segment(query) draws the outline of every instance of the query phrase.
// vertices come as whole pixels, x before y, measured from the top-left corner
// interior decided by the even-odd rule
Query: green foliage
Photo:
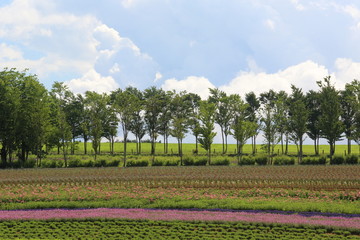
[[[212,161],[211,165],[220,166],[226,166],[230,165],[230,163],[229,159],[225,158],[225,159],[216,160]]]
[[[336,165],[343,164],[345,162],[345,158],[343,156],[339,155],[337,155],[333,156],[330,160],[330,164],[332,165]]]
[[[144,220],[112,219],[61,219],[57,220],[5,221],[0,221],[0,239],[88,239],[89,237],[99,239],[205,239],[316,239],[359,239],[359,230],[355,229],[344,229],[331,227],[311,226],[298,226],[286,224],[249,223],[241,222],[214,222],[210,221],[206,222],[196,221],[166,221]]]
[[[345,162],[347,164],[357,164],[358,162],[358,156],[354,155],[348,155],[347,157],[346,155]]]
[[[240,160],[239,165],[255,165],[255,161],[254,157],[250,156],[244,156],[241,158],[241,162]]]
[[[147,160],[130,160],[128,161],[127,162],[126,168],[127,167],[147,167],[149,165],[149,161]]]
[[[265,156],[256,156],[255,159],[255,163],[258,165],[266,165],[268,161],[267,157]]]
[[[194,166],[205,166],[207,164],[208,160],[207,158],[201,158],[199,159],[194,161]]]
[[[160,160],[156,159],[152,162],[152,164],[150,165],[155,166],[163,166],[164,164],[164,162]]]
[[[185,166],[190,166],[194,165],[194,159],[191,157],[187,156],[183,158],[183,162]]]
[[[322,165],[326,164],[326,157],[324,156],[320,157],[307,157],[303,158],[300,164],[305,165]]]
[[[339,92],[335,88],[335,87],[331,85],[330,80],[330,76],[324,78],[324,82],[317,82],[320,88],[320,110],[321,114],[319,118],[319,127],[321,136],[327,139],[330,146],[330,156],[334,155],[335,151],[335,142],[341,140],[343,131],[344,131],[344,127],[343,123],[340,119],[341,113],[341,109],[339,96]]]
[[[295,160],[296,159],[292,158],[285,156],[279,156],[274,158],[274,165],[293,165],[295,164]]]

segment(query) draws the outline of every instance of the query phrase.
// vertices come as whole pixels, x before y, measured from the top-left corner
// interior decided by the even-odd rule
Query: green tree
[[[303,152],[303,146],[304,136],[307,130],[306,124],[307,124],[309,113],[308,109],[306,107],[305,97],[301,90],[293,85],[292,86],[292,93],[289,99],[289,123],[290,137],[295,143],[298,147],[298,152],[299,164],[302,160]]]
[[[255,135],[258,127],[256,123],[252,121],[247,120],[249,116],[247,114],[248,105],[244,103],[244,102],[239,95],[230,95],[229,97],[233,105],[232,108],[234,112],[231,127],[232,131],[231,133],[237,142],[237,149],[238,163],[241,163],[241,158],[243,154],[243,147],[248,139]]]
[[[279,142],[280,138],[278,130],[278,122],[277,122],[279,118],[277,114],[279,113],[276,108],[276,94],[272,89],[268,92],[262,93],[260,96],[260,101],[262,102],[261,113],[261,120],[262,124],[261,129],[263,132],[264,142],[263,147],[268,155],[268,164],[272,165],[272,160],[274,155],[274,151],[276,146]]]
[[[88,91],[85,93],[86,99],[86,107],[89,112],[90,126],[89,132],[91,137],[92,142],[92,146],[95,154],[95,161],[99,153],[100,155],[100,147],[101,139],[104,133],[104,127],[106,118],[108,98],[108,95],[104,94],[100,94],[95,92]]]
[[[214,103],[216,107],[215,120],[216,123],[220,126],[222,141],[222,148],[223,148],[222,152],[224,155],[227,151],[227,139],[228,135],[230,132],[230,121],[232,117],[232,113],[230,107],[231,104],[228,97],[226,93],[216,88],[212,89],[209,89],[210,93],[209,102]]]
[[[81,125],[82,120],[84,112],[84,106],[82,102],[81,101],[81,96],[80,94],[76,96],[72,93],[70,93],[69,99],[67,104],[64,106],[64,110],[66,117],[66,119],[70,127],[72,136],[71,147],[71,154],[75,153],[76,138],[80,137],[82,132]]]
[[[125,89],[123,92],[120,88],[115,92],[113,92],[114,96],[114,105],[120,121],[122,128],[124,144],[124,167],[126,167],[127,145],[128,135],[131,124],[133,120],[134,115],[138,108],[138,104],[136,96],[133,94],[131,89]]]
[[[321,135],[323,138],[327,139],[330,146],[330,157],[334,156],[335,150],[335,142],[341,140],[342,134],[344,131],[344,127],[342,121],[340,120],[341,116],[341,109],[339,96],[339,92],[335,88],[330,82],[330,76],[324,78],[324,81],[318,81],[317,83],[320,88],[320,110],[321,114],[319,118],[319,127]]]
[[[65,167],[67,167],[67,161],[68,149],[70,145],[72,138],[71,128],[67,120],[65,110],[66,106],[69,102],[72,96],[72,94],[68,88],[64,83],[59,82],[55,82],[52,87],[51,93],[50,94],[52,98],[54,104],[52,109],[53,113],[52,115],[53,117],[52,122],[55,133],[53,133],[60,141],[59,147],[61,147],[64,159]]]
[[[18,118],[18,111],[20,104],[20,91],[18,87],[17,88],[19,78],[23,75],[14,69],[9,69],[11,70],[5,68],[4,70],[0,72],[0,132],[1,154],[1,166],[5,168],[8,164],[8,156],[11,163],[12,159],[12,152],[16,150],[16,129]]]
[[[355,141],[358,145],[360,152],[360,81],[359,81],[355,79],[350,84],[346,84],[345,91],[348,91],[352,93],[348,95],[350,95],[347,100],[350,105],[351,103],[351,112],[353,112],[353,117],[354,118],[350,118],[352,123],[351,129],[346,129],[349,127],[347,126],[346,127],[345,132],[349,140],[349,132],[351,133],[351,139]],[[349,150],[348,148],[348,153],[350,154]],[[346,133],[346,131],[349,131],[348,133]],[[345,125],[347,125],[347,124],[346,122]]]
[[[287,134],[289,125],[288,122],[288,118],[289,108],[287,103],[288,97],[287,93],[283,91],[279,91],[276,95],[275,105],[276,113],[277,130],[279,134],[280,141],[281,147],[281,153],[283,154],[287,151],[284,151],[284,140],[287,142],[287,139],[283,139],[289,134]]]
[[[211,162],[211,148],[213,141],[214,137],[216,136],[216,132],[214,132],[215,127],[214,126],[215,122],[215,118],[216,108],[215,104],[206,101],[202,101],[200,104],[199,119],[201,123],[200,124],[199,133],[200,131],[199,142],[203,148],[207,151],[208,157],[208,163],[210,166]]]
[[[134,110],[129,127],[128,126],[129,131],[133,133],[135,135],[136,141],[136,150],[137,154],[141,154],[141,141],[144,136],[146,133],[145,123],[144,116],[144,100],[143,93],[139,90],[136,88],[132,87],[128,87],[126,90],[134,96],[133,100],[134,106]]]
[[[340,92],[340,104],[342,112],[341,117],[341,119],[344,125],[345,129],[344,128],[345,135],[347,139],[348,150],[348,154],[351,154],[351,143],[353,131],[354,131],[355,117],[357,109],[357,105],[356,88],[358,84],[359,86],[359,82],[355,80],[349,84],[349,83],[346,84],[344,90]]]
[[[319,120],[321,112],[320,111],[320,96],[319,92],[318,92],[311,90],[306,94],[306,106],[309,112],[308,120],[307,125],[307,130],[308,128],[307,134],[314,142],[314,146],[315,154],[319,156],[319,145],[320,135]]]
[[[259,123],[258,111],[260,107],[260,102],[259,100],[256,96],[254,92],[250,92],[245,95],[245,99],[248,105],[247,110],[248,120],[255,123],[258,127],[255,132],[255,133],[251,138],[252,152],[253,156],[256,152],[256,137],[257,137],[260,124]]]
[[[168,91],[169,92],[161,91],[161,94],[160,99],[163,100],[159,103],[161,103],[161,114],[159,120],[160,123],[159,134],[163,135],[164,149],[164,153],[167,154],[168,152],[168,138],[170,134],[170,128],[172,117],[171,104],[174,94],[174,92]]]
[[[195,149],[194,153],[197,154],[198,152],[198,139],[200,132],[200,126],[198,114],[199,114],[199,110],[201,99],[199,95],[193,93],[189,93],[185,96],[187,96],[187,101],[190,103],[192,111],[189,118],[189,127],[193,134],[195,138]]]
[[[178,143],[178,151],[180,159],[180,165],[183,165],[183,155],[182,146],[183,140],[185,137],[185,135],[188,131],[189,122],[189,118],[192,112],[191,106],[192,107],[191,99],[187,96],[186,92],[180,92],[174,96],[172,102],[171,101],[172,122],[171,135],[177,139]]]
[[[159,132],[161,128],[161,120],[160,122],[161,117],[163,102],[164,101],[163,96],[164,98],[163,90],[159,89],[155,87],[152,87],[145,89],[144,93],[145,103],[144,101],[145,111],[145,120],[148,132],[150,137],[151,143],[151,148],[152,162],[153,162],[155,158],[156,140],[158,136]]]

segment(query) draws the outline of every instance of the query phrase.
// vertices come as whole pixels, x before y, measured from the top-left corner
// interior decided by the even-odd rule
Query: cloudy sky
[[[294,84],[306,90],[318,88],[315,82],[331,74],[335,84],[340,88],[347,82],[360,77],[360,0],[320,0],[316,1],[286,0],[150,0],[106,0],[102,1],[88,0],[2,0],[0,4],[0,68],[6,67],[27,68],[38,75],[41,82],[49,89],[54,81],[66,82],[75,93],[90,90],[105,92],[131,85],[143,89],[153,85],[167,89],[188,90],[206,97],[209,87],[218,87],[226,92],[243,94],[250,91],[258,93],[271,89],[278,90],[290,90],[290,84]]]

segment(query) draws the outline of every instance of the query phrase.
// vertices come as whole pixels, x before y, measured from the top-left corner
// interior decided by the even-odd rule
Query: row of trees
[[[103,138],[109,140],[111,153],[114,153],[114,143],[120,126],[123,134],[124,150],[124,165],[126,165],[128,136],[130,132],[136,137],[136,153],[141,154],[141,142],[146,134],[151,138],[151,154],[155,157],[156,143],[159,137],[163,137],[164,153],[168,153],[168,137],[172,136],[177,139],[179,156],[182,164],[182,142],[189,130],[194,135],[196,144],[195,154],[198,150],[198,143],[207,150],[210,164],[211,158],[211,148],[215,135],[215,123],[220,127],[223,147],[223,155],[227,153],[228,136],[232,135],[237,142],[237,152],[240,160],[244,144],[251,138],[253,155],[256,151],[256,138],[261,131],[265,142],[262,146],[269,155],[269,163],[271,164],[275,146],[281,144],[281,154],[288,154],[288,144],[292,142],[298,146],[299,162],[303,157],[302,147],[306,134],[314,141],[315,152],[319,155],[319,138],[326,138],[330,146],[330,157],[335,153],[335,143],[345,134],[348,140],[348,153],[351,154],[351,139],[360,144],[360,82],[356,80],[346,85],[345,90],[339,92],[331,83],[329,76],[318,82],[319,90],[305,93],[300,89],[293,85],[291,94],[281,91],[277,92],[270,90],[257,96],[253,92],[247,93],[244,100],[237,94],[228,95],[218,89],[210,89],[210,97],[203,101],[197,94],[184,92],[166,91],[153,87],[141,91],[133,87],[115,90],[109,94],[101,94],[89,91],[82,95],[75,95],[63,83],[55,82],[49,92],[39,82],[36,76],[13,69],[4,69],[0,74],[0,136],[2,165],[6,166],[16,154],[20,161],[25,162],[30,152],[36,155],[40,161],[49,148],[57,147],[62,152],[66,167],[67,163],[67,155],[75,151],[75,140],[81,138],[84,143],[84,153],[87,154],[87,142],[91,141],[95,157],[100,153],[100,143]]]

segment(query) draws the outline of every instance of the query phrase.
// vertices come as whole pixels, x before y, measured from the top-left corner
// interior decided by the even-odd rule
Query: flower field
[[[345,166],[292,166],[204,167],[160,167],[138,168],[90,168],[54,169],[1,170],[0,179],[0,218],[0,224],[10,223],[17,225],[31,224],[54,223],[59,230],[66,224],[65,220],[54,221],[59,218],[77,218],[71,220],[88,229],[97,219],[112,218],[105,220],[111,224],[125,224],[131,222],[134,226],[138,224],[167,224],[169,220],[175,226],[196,225],[198,221],[207,226],[216,221],[220,227],[214,230],[210,227],[208,233],[216,235],[223,228],[234,228],[235,224],[250,226],[252,234],[259,233],[272,235],[271,229],[281,228],[283,233],[292,228],[305,234],[309,232],[319,237],[354,237],[359,236],[360,228],[360,165]],[[265,232],[253,230],[253,226],[260,223],[269,229]],[[0,227],[0,238],[4,232]],[[128,219],[142,219],[140,222]],[[18,238],[27,238],[25,234]],[[23,212],[18,209],[28,209]],[[38,219],[33,221],[23,219]],[[3,211],[12,209],[17,211]],[[148,233],[153,231],[148,229]]]

